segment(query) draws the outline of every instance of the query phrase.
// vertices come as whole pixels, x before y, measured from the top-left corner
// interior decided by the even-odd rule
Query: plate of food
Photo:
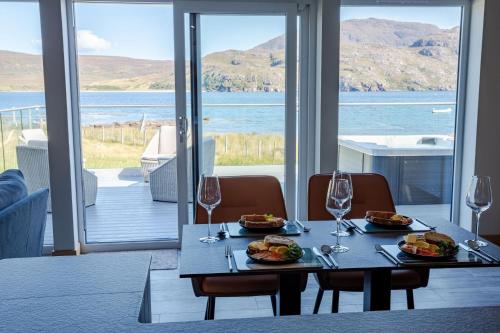
[[[248,215],[242,215],[239,221],[240,226],[244,228],[252,230],[265,231],[271,231],[281,229],[285,224],[285,220],[279,217],[275,217],[271,214],[252,214]]]
[[[432,231],[421,234],[416,233],[405,235],[404,240],[398,243],[399,249],[406,254],[414,257],[428,259],[445,259],[454,257],[458,253],[459,249],[454,240],[447,235],[433,231]]]
[[[407,216],[395,213],[396,212],[382,211],[372,211],[368,210],[365,219],[369,222],[373,224],[385,227],[394,228],[403,228],[412,224],[413,223],[413,219]]]
[[[294,241],[286,237],[274,235],[268,235],[262,240],[253,241],[248,245],[246,253],[249,258],[258,263],[271,264],[286,264],[295,262],[304,256],[304,250]]]

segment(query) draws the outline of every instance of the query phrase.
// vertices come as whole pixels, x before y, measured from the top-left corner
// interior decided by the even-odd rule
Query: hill
[[[340,78],[341,91],[427,90],[454,90],[456,86],[459,32],[459,28],[443,29],[430,24],[385,20],[369,18],[348,20],[341,22]],[[285,39],[282,35],[247,50],[227,50],[206,55],[203,59],[202,83],[206,91],[283,91],[285,79],[284,63],[285,55]],[[172,60],[161,61],[120,57],[83,55],[79,57],[80,82],[82,90],[157,90],[174,89],[174,65]],[[0,91],[25,90],[43,90],[42,64],[40,56],[0,50]]]

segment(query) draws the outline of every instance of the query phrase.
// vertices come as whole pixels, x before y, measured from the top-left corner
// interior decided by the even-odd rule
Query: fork
[[[421,219],[416,218],[414,219],[423,225],[434,231],[434,230],[438,229],[436,228],[438,227],[429,225],[421,220]]]
[[[380,244],[375,244],[375,248],[376,252],[382,255],[387,259],[397,266],[398,266],[399,262],[394,258],[384,251],[384,250]]]
[[[353,230],[360,234],[361,235],[365,233],[350,220],[343,220],[345,223],[354,228]]]
[[[226,257],[228,261],[229,271],[232,272],[233,270],[231,258],[232,258],[232,250],[230,245],[226,245],[225,248],[225,257]]]

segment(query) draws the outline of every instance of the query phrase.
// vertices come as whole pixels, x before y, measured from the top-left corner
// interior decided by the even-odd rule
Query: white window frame
[[[296,207],[296,152],[297,124],[296,89],[290,87],[297,87],[297,49],[296,45],[297,37],[297,2],[278,2],[274,3],[253,1],[254,2],[236,1],[232,2],[224,1],[189,1],[175,0],[174,5],[174,22],[175,56],[176,91],[184,91],[186,87],[185,62],[185,56],[184,15],[190,13],[209,14],[270,15],[274,14],[285,15],[286,19],[286,57],[285,61],[287,70],[285,96],[285,199],[289,219],[295,219]],[[184,95],[178,94],[176,98],[176,117],[186,117],[186,101]],[[179,214],[180,223],[188,224],[187,206],[180,202],[188,197],[179,191],[179,209],[183,209]],[[186,155],[182,152],[180,163],[178,163],[178,177],[183,177],[182,183],[187,183],[187,172],[181,168],[185,164]],[[178,138],[178,148],[180,143]],[[185,146],[180,149],[185,150]]]

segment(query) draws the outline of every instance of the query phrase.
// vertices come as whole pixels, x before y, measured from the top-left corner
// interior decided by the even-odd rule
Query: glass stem
[[[479,226],[480,221],[480,217],[481,213],[480,212],[476,212],[476,225],[475,242],[479,241],[478,240]]]
[[[211,235],[211,218],[212,210],[210,209],[207,210],[208,218],[208,236],[210,239]]]
[[[336,222],[337,226],[336,227],[337,234],[336,235],[336,246],[339,246],[340,244],[340,231],[341,217],[337,217]]]

